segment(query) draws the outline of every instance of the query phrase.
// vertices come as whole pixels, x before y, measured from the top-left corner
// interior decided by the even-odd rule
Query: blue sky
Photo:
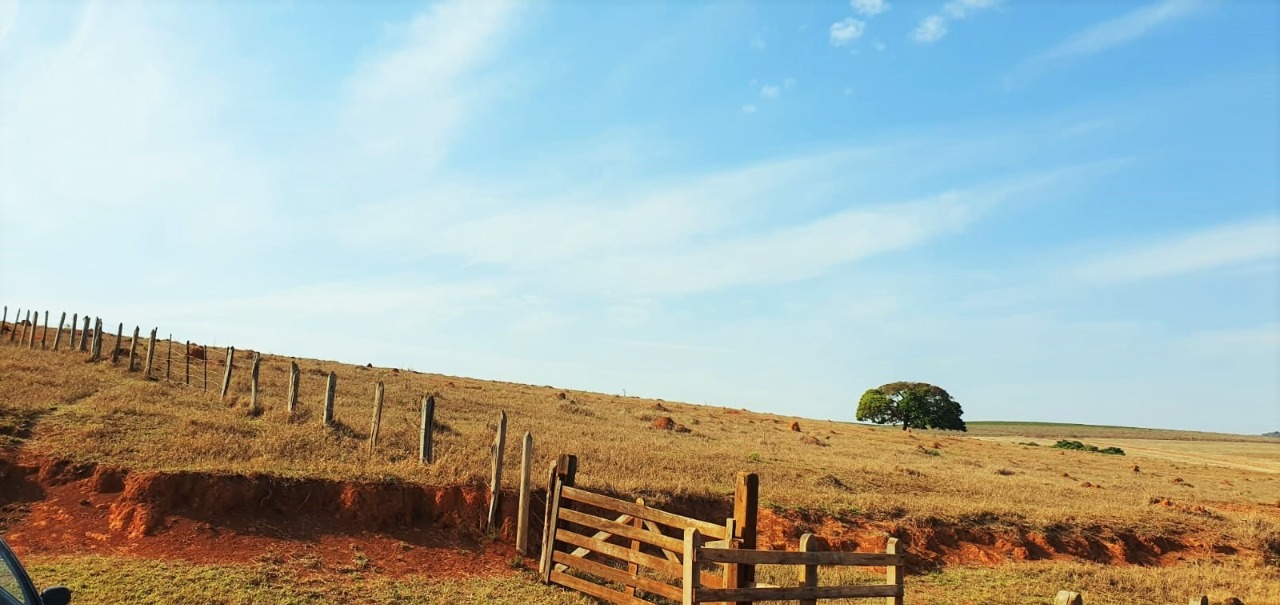
[[[633,2],[0,2],[0,298],[8,306],[86,312],[192,339],[303,356],[849,420],[862,390],[893,380],[923,380],[948,388],[972,418],[1067,421],[1259,433],[1280,427],[1280,7],[1270,2],[1018,2],[1014,0],[681,3]]]

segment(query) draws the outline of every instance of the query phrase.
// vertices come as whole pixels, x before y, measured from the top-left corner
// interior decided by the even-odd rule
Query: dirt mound
[[[653,420],[652,425],[651,423],[652,428],[663,430],[673,430],[676,426],[676,424],[672,418],[667,416],[661,416]]]

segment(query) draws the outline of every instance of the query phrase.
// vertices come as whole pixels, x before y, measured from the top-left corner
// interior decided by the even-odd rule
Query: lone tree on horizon
[[[859,421],[868,421],[879,424],[901,423],[904,431],[910,428],[932,428],[949,430],[968,431],[961,417],[963,413],[961,406],[942,387],[920,382],[893,382],[865,391],[860,400],[855,418]]]

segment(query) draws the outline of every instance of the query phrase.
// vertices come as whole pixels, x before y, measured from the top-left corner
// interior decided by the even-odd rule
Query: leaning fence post
[[[78,314],[73,312],[69,343],[69,350],[74,351],[76,347],[76,340],[78,324]]]
[[[521,556],[528,556],[528,527],[530,512],[531,473],[533,442],[532,432],[527,431],[522,439],[521,472],[519,486],[517,522],[516,549]]]
[[[1084,605],[1082,597],[1080,594],[1072,591],[1061,590],[1057,594],[1053,605]]]
[[[904,564],[900,561],[898,564],[892,565],[886,567],[886,584],[898,587],[896,594],[886,598],[886,605],[903,605]],[[892,555],[901,555],[901,551],[899,541],[897,538],[890,537],[887,542],[886,553]],[[1077,602],[1072,605],[1082,605]]]
[[[228,347],[227,350],[226,363],[226,367],[222,384],[220,396],[220,400],[225,400],[230,384],[234,361],[234,347]]]
[[[55,335],[53,350],[56,351],[59,349],[60,341],[62,336],[62,332],[65,322],[66,317],[66,313],[62,311],[57,331]]]
[[[90,327],[90,317],[86,315],[83,319],[83,328],[81,332],[78,347],[77,347],[80,352],[85,352],[86,350]]]
[[[152,369],[154,361],[154,353],[156,344],[158,328],[153,328],[150,334],[149,338],[144,370],[144,377],[148,380],[152,380]]]
[[[433,444],[434,422],[435,400],[433,395],[429,395],[424,397],[420,430],[420,437],[419,462],[429,464],[433,463]]]
[[[554,554],[555,536],[557,529],[559,510],[564,479],[559,473],[560,463],[553,461],[550,466],[547,494],[545,520],[540,563],[540,572],[544,584],[551,583],[551,575],[554,568],[553,562]]]
[[[3,308],[3,315],[0,319],[0,326],[7,326],[7,304]]]
[[[259,404],[259,376],[261,357],[259,352],[254,351],[251,366],[251,388],[250,413],[254,415],[260,414],[262,410]]]
[[[695,605],[700,580],[699,567],[697,563],[697,550],[702,547],[703,539],[698,529],[690,527],[685,530],[684,541],[684,549],[682,563],[683,576],[682,581],[682,605]]]
[[[135,371],[136,346],[139,339],[139,333],[140,329],[139,326],[135,326],[131,340],[130,345],[128,363],[128,372],[131,372]]]
[[[28,312],[28,318],[27,325],[24,326],[24,330],[19,344],[28,348],[32,348],[34,343],[35,329],[39,319],[39,312],[35,310],[33,319],[31,316],[31,312]]]
[[[39,326],[40,312],[36,311],[34,314],[31,329],[31,334],[29,348],[34,349],[36,338],[40,331]],[[47,324],[47,318],[45,323]]]
[[[44,324],[43,329],[41,335],[41,349],[43,350],[47,349],[47,339],[49,324],[49,311],[46,310],[44,313]]]
[[[101,318],[95,318],[94,327],[94,331],[90,347],[90,361],[97,362],[101,360],[102,328],[103,326]]]
[[[118,360],[120,346],[122,341],[123,329],[123,324],[121,321],[118,326],[118,330],[112,350],[111,357],[112,366],[116,364]]]
[[[499,423],[495,437],[491,447],[491,473],[488,516],[486,522],[486,528],[490,528],[496,523],[501,486],[501,480],[505,443],[507,419],[506,414],[503,410],[500,414]]]
[[[375,397],[373,417],[371,423],[371,427],[368,444],[368,455],[372,457],[376,449],[379,434],[383,408],[384,386],[383,381],[378,381],[375,390]]]
[[[334,402],[337,378],[335,373],[331,371],[328,376],[323,409],[322,421],[324,426],[332,426],[334,417]]]
[[[296,362],[290,361],[290,370],[289,387],[287,401],[287,410],[290,416],[296,413],[298,392],[300,384],[300,370]]]

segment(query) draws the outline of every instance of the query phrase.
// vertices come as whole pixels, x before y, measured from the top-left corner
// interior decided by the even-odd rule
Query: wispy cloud
[[[779,97],[781,93],[781,89],[779,86],[771,85],[765,85],[761,87],[760,96],[765,99],[775,99]]]
[[[4,45],[6,38],[16,22],[19,11],[19,0],[0,0],[0,48]]]
[[[929,15],[923,18],[912,31],[910,38],[918,44],[931,44],[937,42],[947,35],[950,29],[950,22],[966,19],[975,13],[992,8],[999,4],[999,0],[953,0],[943,5],[940,11]]]
[[[1092,260],[1074,269],[1071,274],[1086,283],[1103,284],[1115,284],[1162,278],[1223,268],[1261,261],[1274,262],[1280,261],[1280,216],[1270,216],[1250,221],[1217,226],[1207,229],[1161,239],[1121,251],[1109,257]]]
[[[858,39],[864,34],[866,26],[865,22],[851,17],[832,24],[829,29],[829,41],[831,46],[838,47],[847,45]]]
[[[889,3],[884,0],[850,0],[851,7],[859,14],[869,17],[873,17],[887,11],[890,7]]]
[[[359,67],[348,83],[347,127],[363,150],[383,160],[392,158],[421,170],[438,162],[464,126],[471,107],[480,100],[471,80],[476,77],[477,70],[492,60],[510,33],[522,4],[515,0],[449,0],[434,5],[414,18],[394,34],[391,50],[372,57]]]
[[[1139,8],[1119,16],[1090,26],[1070,36],[1051,48],[1028,59],[1019,65],[1010,76],[1010,80],[1030,76],[1037,72],[1070,60],[1100,53],[1131,42],[1147,35],[1165,25],[1193,15],[1204,7],[1202,0],[1163,0]]]

